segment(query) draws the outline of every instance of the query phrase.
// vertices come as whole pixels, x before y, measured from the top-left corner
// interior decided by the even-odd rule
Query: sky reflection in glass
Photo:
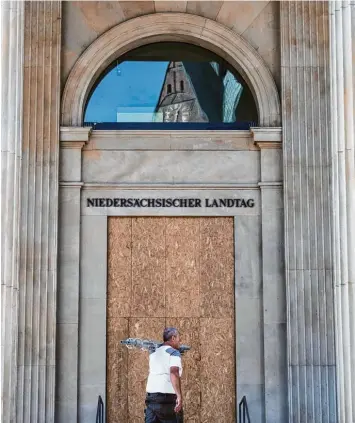
[[[160,91],[163,84],[168,62],[148,61],[125,61],[112,69],[100,82],[94,91],[90,99],[85,115],[85,122],[117,122],[120,118],[126,122],[129,117],[129,111],[133,114],[138,113],[143,122],[151,122],[152,120],[155,108],[159,99]]]

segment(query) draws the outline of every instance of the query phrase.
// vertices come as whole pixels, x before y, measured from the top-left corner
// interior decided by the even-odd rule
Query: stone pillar
[[[264,361],[264,387],[265,409],[265,423],[285,423],[288,417],[287,392],[284,388],[287,382],[286,349],[286,322],[285,299],[283,235],[283,207],[282,170],[282,128],[252,128],[254,142],[260,149],[260,162],[261,170],[260,174],[261,206],[262,251],[263,315]]]
[[[56,422],[74,423],[78,422],[79,363],[79,306],[80,264],[80,239],[82,219],[80,215],[81,205],[82,171],[81,167],[82,161],[81,149],[89,139],[91,128],[61,128],[60,135],[60,168],[59,175],[60,181],[59,212],[59,247],[58,258],[61,265],[58,272],[58,285],[57,348],[58,356],[56,374]],[[68,348],[69,344],[73,348]]]
[[[18,324],[18,283],[19,261],[19,226],[20,192],[22,120],[23,47],[24,25],[24,2],[11,1],[13,2],[0,2],[1,18],[2,75],[1,84],[1,108],[2,112],[1,133],[1,161],[2,165],[1,186],[2,209],[1,218],[1,257],[2,261],[1,274],[1,289],[2,311],[1,322],[2,326],[1,337],[1,372],[2,376],[1,399],[2,420],[4,423],[16,421],[17,348]]]
[[[303,2],[283,2],[279,3],[281,8],[281,53],[282,75],[283,131],[285,226],[285,256],[286,278],[288,362],[289,422],[306,423],[337,423],[336,396],[336,373],[335,350],[332,235],[332,214],[333,213],[330,120],[330,69],[328,2],[319,1]]]
[[[61,1],[44,1],[42,2],[25,2],[23,125],[20,226],[19,309],[17,422],[54,423],[55,393],[56,331],[57,254],[58,218],[58,173],[59,151],[61,21]]]
[[[355,264],[355,168],[354,145],[354,86],[355,80],[354,47],[355,41],[354,34],[355,20],[354,5],[347,1],[330,2],[331,66],[331,94],[332,104],[331,111],[332,131],[333,193],[335,200],[333,218],[333,247],[335,275],[337,352],[337,374],[338,396],[339,400],[338,409],[340,423],[355,422],[355,405],[353,401],[355,390]]]

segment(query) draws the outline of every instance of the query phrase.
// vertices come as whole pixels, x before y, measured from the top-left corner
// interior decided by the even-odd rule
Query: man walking
[[[179,333],[177,329],[169,327],[164,329],[163,338],[164,344],[149,356],[149,374],[146,388],[147,394],[146,398],[145,423],[183,423],[182,399],[181,388],[181,380],[182,370],[181,355],[179,351],[180,343]]]

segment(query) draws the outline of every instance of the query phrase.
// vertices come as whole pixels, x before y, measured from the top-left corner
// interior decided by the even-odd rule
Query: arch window
[[[240,74],[224,60],[210,51],[190,44],[171,42],[164,42],[147,45],[131,51],[110,65],[99,77],[89,95],[85,110],[84,124],[103,129],[127,127],[152,128],[172,126],[176,129],[193,127],[197,129],[245,129],[257,123],[257,109],[252,93]]]

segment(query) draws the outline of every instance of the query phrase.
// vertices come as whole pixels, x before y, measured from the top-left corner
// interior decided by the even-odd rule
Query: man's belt
[[[170,404],[175,404],[176,400],[176,394],[166,393],[161,393],[157,392],[159,393],[147,393],[146,400],[147,403],[151,403]]]

